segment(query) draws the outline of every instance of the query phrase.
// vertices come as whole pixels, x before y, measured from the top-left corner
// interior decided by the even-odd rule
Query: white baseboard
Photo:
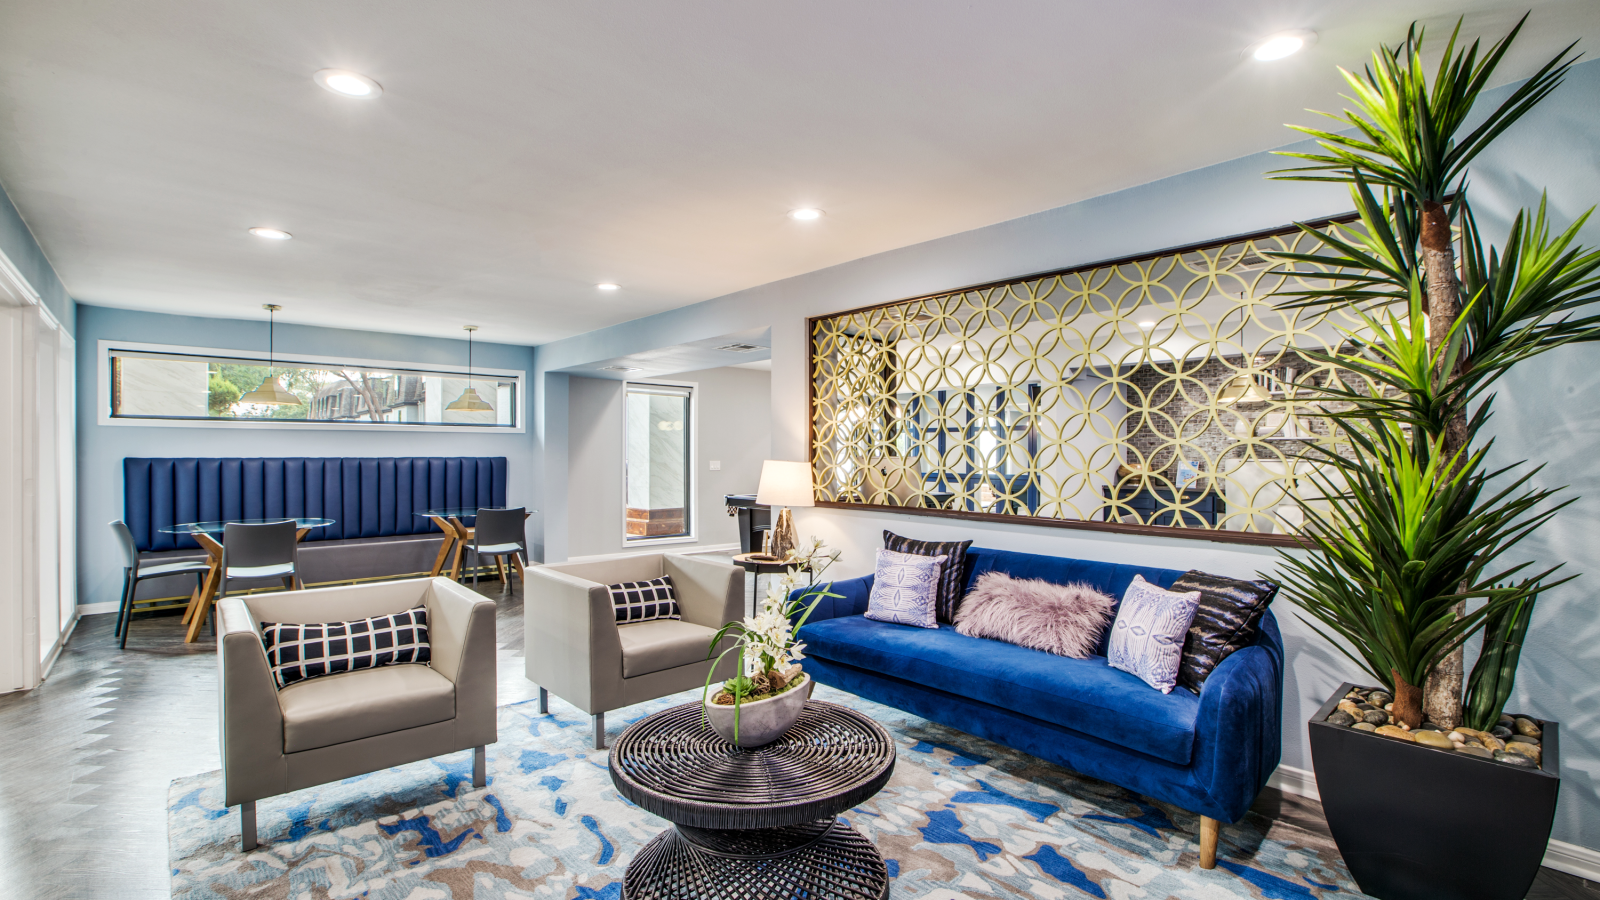
[[[1592,881],[1600,882],[1600,851],[1552,839],[1548,844],[1543,866]]]
[[[80,616],[87,615],[108,614],[117,612],[120,604],[119,601],[103,601],[103,602],[80,604],[77,608]]]
[[[1269,778],[1267,785],[1288,794],[1310,798],[1320,801],[1320,797],[1313,772],[1289,766],[1280,765]]]

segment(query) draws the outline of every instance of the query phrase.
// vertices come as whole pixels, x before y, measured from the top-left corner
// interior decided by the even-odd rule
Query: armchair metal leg
[[[605,738],[605,731],[604,712],[597,713],[592,716],[593,724],[593,734],[594,740],[593,745],[596,750],[606,749]]]
[[[1216,865],[1217,849],[1220,824],[1216,819],[1205,816],[1200,816],[1200,836],[1199,841],[1200,865],[1202,869],[1214,869]]]
[[[118,614],[120,628],[117,633],[119,637],[119,648],[124,650],[131,625],[131,614],[138,581],[133,571],[128,572],[122,603],[119,609]]]
[[[256,849],[257,845],[256,812],[256,801],[251,801],[240,804],[241,817],[241,844],[242,850],[247,852]]]
[[[486,757],[486,746],[478,746],[474,750],[473,787],[480,788],[486,785],[487,772]]]
[[[547,688],[539,687],[538,706],[538,711],[540,715],[545,715],[549,713],[549,694]]]

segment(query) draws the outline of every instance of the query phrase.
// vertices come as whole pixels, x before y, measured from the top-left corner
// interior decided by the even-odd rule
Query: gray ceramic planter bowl
[[[765,700],[742,703],[738,708],[738,736],[735,740],[735,707],[731,705],[720,705],[707,701],[704,705],[709,725],[724,740],[744,748],[760,747],[775,741],[790,729],[800,716],[811,687],[809,676],[805,675],[801,683],[779,695]]]

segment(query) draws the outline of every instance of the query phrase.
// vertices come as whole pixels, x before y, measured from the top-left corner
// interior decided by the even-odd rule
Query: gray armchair
[[[495,603],[444,577],[224,598],[217,606],[221,751],[226,806],[240,805],[243,850],[256,847],[255,802],[264,798],[465,749],[475,750],[473,786],[483,787],[486,776],[486,745],[497,741]],[[258,629],[261,622],[313,623],[351,620],[407,610],[427,606],[432,663],[391,665],[307,679],[277,690]]]
[[[540,689],[540,713],[548,712],[548,694],[552,692],[592,716],[595,749],[605,748],[604,713],[703,685],[712,664],[706,658],[711,639],[725,622],[743,618],[744,570],[730,564],[683,555],[647,554],[589,563],[547,565],[527,570],[525,593],[525,673]],[[672,578],[683,619],[661,620],[618,625],[607,584],[655,579],[666,574]],[[735,663],[732,654],[719,665],[716,679],[732,677]]]

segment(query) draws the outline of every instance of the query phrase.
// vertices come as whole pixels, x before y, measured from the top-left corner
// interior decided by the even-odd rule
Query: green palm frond
[[[1431,85],[1421,59],[1424,32],[1414,24],[1399,47],[1381,47],[1361,75],[1340,69],[1352,94],[1345,97],[1355,107],[1340,114],[1321,113],[1357,135],[1291,125],[1293,129],[1317,139],[1322,152],[1279,151],[1279,155],[1306,160],[1310,165],[1274,171],[1269,177],[1291,180],[1348,182],[1358,172],[1373,184],[1409,194],[1419,201],[1445,203],[1473,158],[1508,127],[1560,85],[1576,57],[1571,54],[1575,41],[1519,86],[1471,132],[1457,136],[1526,20],[1526,16],[1479,59],[1480,41],[1461,51],[1455,50],[1461,24],[1458,19]]]

